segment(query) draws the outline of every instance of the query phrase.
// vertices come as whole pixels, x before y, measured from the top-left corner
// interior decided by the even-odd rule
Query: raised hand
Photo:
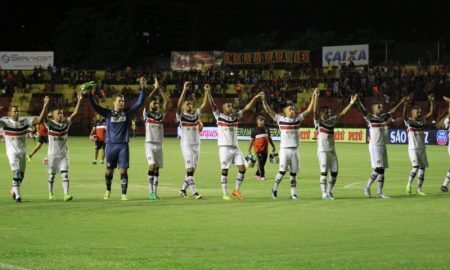
[[[157,78],[158,77],[154,77],[154,84],[153,85],[154,89],[159,89],[160,87],[159,82]]]
[[[145,77],[140,77],[142,78],[139,78],[140,87],[142,88],[146,88],[147,86],[147,79],[146,81]]]
[[[50,100],[49,96],[45,96],[44,99],[44,105],[47,105],[48,104]]]
[[[443,98],[446,102],[450,103],[450,98],[446,96],[443,97]]]
[[[211,86],[209,84],[205,84],[204,86],[204,90],[207,92],[211,90]]]
[[[428,99],[430,102],[434,102],[435,98],[434,94],[430,94],[428,97]]]
[[[80,91],[78,94],[77,92],[77,100],[79,101],[83,99],[83,96]]]
[[[359,95],[355,94],[351,96],[351,101],[350,101],[353,105],[354,101],[355,103],[356,101],[358,97],[358,96]]]
[[[184,84],[183,89],[183,91],[188,90],[190,87],[190,81],[186,81]]]

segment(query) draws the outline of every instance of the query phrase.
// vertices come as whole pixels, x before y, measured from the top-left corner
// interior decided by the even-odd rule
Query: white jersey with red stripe
[[[289,118],[278,114],[275,115],[275,120],[279,127],[281,135],[281,139],[280,146],[282,148],[297,148],[299,144],[299,132],[300,124],[304,119],[303,113],[297,115],[297,116],[293,118]]]
[[[448,134],[448,151],[450,156],[450,117],[448,117],[444,120],[444,124],[447,130]]]
[[[218,132],[218,146],[238,146],[237,137],[237,131],[238,127],[239,119],[241,119],[243,115],[242,111],[228,115],[226,115],[218,110],[214,110],[213,114],[217,122]]]
[[[7,155],[25,155],[26,151],[26,136],[29,131],[29,128],[31,128],[33,120],[32,118],[26,119],[18,119],[18,121],[15,121],[9,118],[4,119],[0,119],[0,126],[3,130],[3,135],[5,140],[6,150]]]
[[[369,127],[370,136],[370,140],[369,144],[376,145],[386,145],[388,136],[388,121],[391,116],[391,113],[387,112],[382,114],[378,116],[370,114],[366,114],[364,117]]]
[[[147,143],[153,143],[162,144],[163,142],[164,137],[163,122],[165,115],[165,113],[158,113],[150,111],[148,112],[144,108],[143,115],[145,123],[146,132],[145,141]]]
[[[179,123],[181,130],[181,134],[180,145],[200,145],[200,122],[199,124],[200,110],[198,109],[191,114],[182,112],[181,114],[176,113],[176,119]]]
[[[71,120],[69,116],[62,122],[57,122],[53,120],[49,119],[45,119],[44,122],[48,130],[48,155],[68,155],[68,150],[67,141],[69,128],[71,124]]]
[[[338,116],[334,116],[324,120],[320,119],[318,120],[314,120],[315,128],[318,132],[317,139],[318,152],[330,152],[335,151],[334,128],[338,120]]]
[[[422,150],[426,148],[425,143],[425,135],[424,130],[425,120],[423,119],[414,120],[410,118],[408,118],[404,121],[407,128],[408,134],[408,149],[413,150]]]

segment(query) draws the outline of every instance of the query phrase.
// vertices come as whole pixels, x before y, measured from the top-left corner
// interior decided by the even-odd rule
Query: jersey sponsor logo
[[[120,115],[122,116],[111,116],[110,121],[114,123],[121,122],[125,122],[126,120],[126,116],[124,115]]]
[[[438,144],[439,145],[446,145],[448,141],[447,131],[443,130],[438,130],[436,134],[436,140]]]

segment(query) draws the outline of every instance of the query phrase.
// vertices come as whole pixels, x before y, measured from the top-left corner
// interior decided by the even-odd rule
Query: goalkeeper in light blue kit
[[[128,200],[127,194],[128,180],[128,176],[127,172],[129,165],[129,141],[131,120],[138,110],[144,103],[145,95],[146,80],[142,77],[139,81],[141,87],[138,99],[130,108],[124,108],[125,104],[124,96],[119,94],[114,97],[113,105],[113,109],[107,109],[102,107],[97,104],[93,96],[89,91],[89,99],[96,112],[105,118],[106,124],[106,138],[105,142],[106,146],[106,155],[107,167],[105,175],[106,189],[104,196],[105,200],[109,199],[111,194],[111,185],[114,173],[114,169],[118,166],[120,174],[122,193],[121,200],[125,201]],[[94,83],[89,83],[82,86],[82,90],[90,90],[94,87]]]

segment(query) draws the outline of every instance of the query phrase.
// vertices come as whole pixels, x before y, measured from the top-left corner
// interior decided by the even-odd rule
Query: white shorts
[[[240,150],[239,147],[231,146],[220,146],[219,149],[219,154],[221,166],[221,169],[229,169],[232,164],[237,166],[240,165],[246,165],[245,159],[244,159],[243,155]]]
[[[20,172],[24,172],[26,168],[26,155],[24,154],[7,154],[11,169],[13,171],[19,170]]]
[[[145,145],[146,157],[149,165],[155,164],[154,165],[159,168],[163,168],[163,157],[162,144],[154,143],[145,143]]]
[[[338,160],[335,151],[320,151],[322,152],[318,152],[318,156],[320,168],[320,172],[328,172],[326,171],[334,172],[338,172]]]
[[[69,163],[67,155],[48,155],[48,173],[55,174],[59,172],[66,171],[68,171],[69,167]]]
[[[196,169],[198,165],[199,160],[200,146],[201,145],[181,145],[182,153],[185,163],[185,168],[187,169],[192,168]]]
[[[413,168],[414,166],[418,166],[420,168],[424,168],[428,167],[428,162],[427,158],[426,151],[425,149],[418,150],[418,149],[413,150],[409,149],[408,151],[410,160],[412,164]]]
[[[389,167],[387,153],[386,145],[375,145],[369,144],[369,151],[371,159],[371,164],[372,168],[374,168],[381,167],[386,169]]]
[[[297,148],[281,148],[279,154],[279,170],[282,171],[288,171],[292,173],[297,173],[299,169],[300,166],[299,161],[299,154]]]

